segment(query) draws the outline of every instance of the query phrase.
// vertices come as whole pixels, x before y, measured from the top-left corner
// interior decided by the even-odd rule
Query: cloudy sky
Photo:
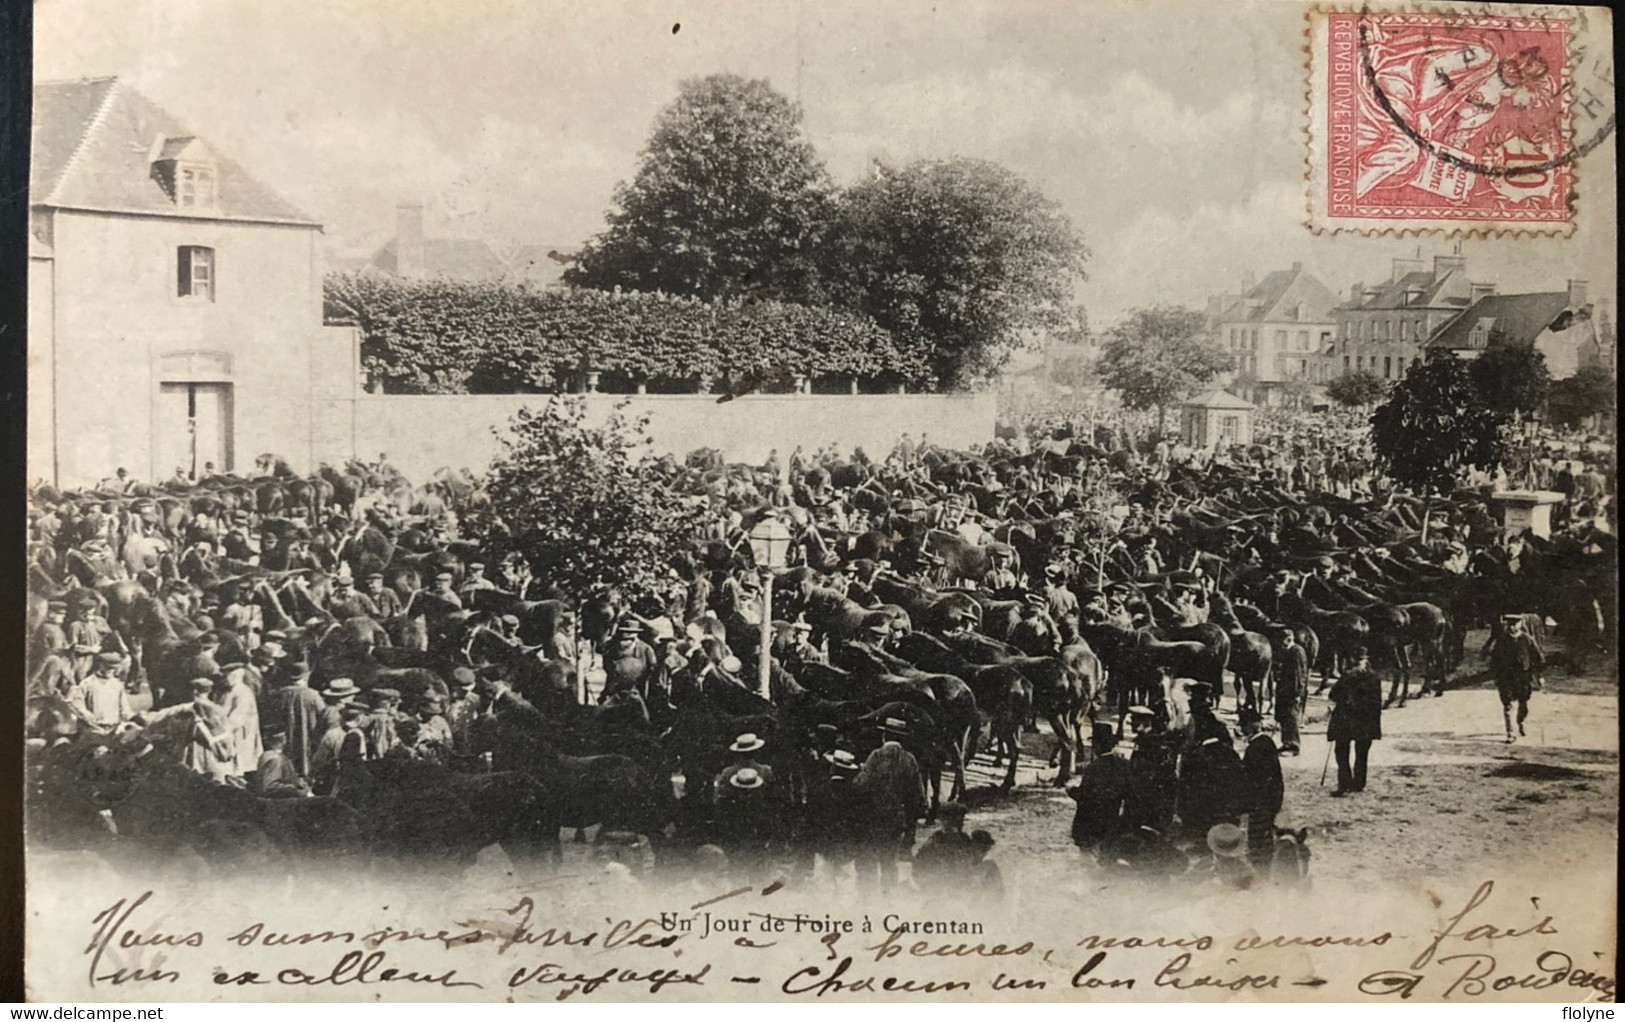
[[[1094,253],[1081,295],[1096,325],[1106,325],[1133,306],[1164,301],[1201,305],[1207,295],[1301,260],[1335,290],[1385,278],[1391,257],[1412,254],[1418,239],[1313,238],[1303,227],[1303,9],[1296,4],[1001,0],[997,3],[738,0],[633,3],[542,0],[36,0],[36,78],[118,74],[324,222],[335,249],[372,249],[392,236],[395,203],[422,200],[433,233],[570,246],[598,231],[615,183],[630,177],[651,123],[684,78],[723,71],[764,78],[803,104],[807,134],[839,182],[852,182],[876,157],[891,162],[966,154],[1001,161],[1062,203]],[[1582,167],[1581,231],[1573,240],[1466,241],[1472,272],[1509,290],[1557,290],[1570,277],[1588,278],[1597,297],[1614,290],[1614,169],[1606,146]],[[1447,250],[1447,242],[1421,239],[1422,255]]]

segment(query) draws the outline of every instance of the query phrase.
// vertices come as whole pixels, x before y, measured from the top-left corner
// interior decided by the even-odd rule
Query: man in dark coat
[[[1147,707],[1136,706],[1129,709],[1129,720],[1134,736],[1130,762],[1129,793],[1123,808],[1124,828],[1130,830],[1144,826],[1166,835],[1174,817],[1177,776],[1177,756],[1181,736],[1161,730],[1156,712]]]
[[[1124,802],[1130,795],[1132,766],[1128,757],[1113,754],[1118,739],[1112,723],[1100,721],[1095,723],[1092,744],[1095,756],[1080,774],[1078,784],[1067,792],[1077,804],[1071,830],[1072,841],[1082,850],[1091,851],[1123,828]]]
[[[1284,802],[1284,784],[1280,763],[1280,752],[1272,738],[1263,729],[1261,715],[1253,707],[1243,707],[1239,712],[1239,726],[1247,744],[1242,759],[1243,790],[1242,808],[1246,815],[1247,849],[1248,858],[1261,876],[1267,873],[1273,860],[1275,837],[1275,822]]]
[[[1229,740],[1209,736],[1179,758],[1178,812],[1185,834],[1200,840],[1215,825],[1221,823],[1238,824],[1242,810],[1242,763]]]
[[[1507,742],[1514,743],[1512,704],[1517,703],[1517,735],[1523,735],[1535,678],[1544,667],[1544,655],[1538,643],[1527,633],[1521,615],[1504,615],[1502,629],[1493,636],[1489,656],[1489,672],[1502,702]]]
[[[1300,750],[1299,726],[1301,709],[1307,694],[1309,667],[1304,649],[1297,643],[1295,633],[1289,628],[1282,628],[1278,634],[1278,644],[1274,651],[1271,674],[1275,686],[1274,701],[1274,715],[1281,732],[1280,750],[1283,754],[1298,755]]]
[[[1370,666],[1368,651],[1358,646],[1353,653],[1354,666],[1333,686],[1329,694],[1332,710],[1327,732],[1328,740],[1333,742],[1338,768],[1338,787],[1332,794],[1339,797],[1364,790],[1367,778],[1367,763],[1371,742],[1381,738],[1382,689],[1380,679]],[[1354,757],[1351,768],[1350,757],[1351,745]]]

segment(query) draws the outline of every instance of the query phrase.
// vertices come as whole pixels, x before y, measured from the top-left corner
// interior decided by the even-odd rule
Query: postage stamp
[[[1574,9],[1489,8],[1482,12],[1365,8],[1358,10],[1313,9],[1309,14],[1308,165],[1310,227],[1317,231],[1355,230],[1373,233],[1428,229],[1468,234],[1525,231],[1540,234],[1569,234],[1577,212],[1574,184],[1583,156],[1612,135],[1611,68],[1585,61],[1584,18]]]

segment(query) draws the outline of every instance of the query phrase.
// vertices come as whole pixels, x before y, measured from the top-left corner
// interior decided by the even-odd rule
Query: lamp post
[[[792,537],[789,529],[770,508],[767,513],[749,532],[749,539],[755,562],[761,574],[762,599],[759,644],[759,689],[763,698],[771,699],[770,679],[772,624],[772,589],[775,569],[784,567]]]

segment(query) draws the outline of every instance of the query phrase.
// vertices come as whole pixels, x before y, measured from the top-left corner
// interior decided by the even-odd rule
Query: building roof
[[[1189,399],[1182,403],[1182,407],[1229,410],[1254,410],[1254,404],[1220,389],[1212,389]]]
[[[1338,305],[1338,298],[1321,281],[1302,269],[1301,264],[1294,264],[1291,269],[1271,272],[1222,312],[1220,322],[1298,323],[1331,322],[1333,309]]]
[[[1485,323],[1486,333],[1495,332],[1498,343],[1529,347],[1568,308],[1569,297],[1566,291],[1509,295],[1490,295],[1481,298],[1434,334],[1427,342],[1427,347],[1440,347],[1455,350],[1469,350],[1475,348],[1472,338],[1473,332],[1480,323]]]
[[[1341,307],[1346,311],[1365,310],[1392,310],[1412,308],[1465,308],[1471,301],[1471,284],[1464,269],[1448,269],[1442,275],[1430,270],[1413,271],[1379,285],[1373,297],[1347,303]],[[1407,294],[1415,295],[1407,301]]]
[[[486,241],[476,239],[446,238],[425,238],[423,277],[442,277],[460,280],[476,280],[499,279],[507,274],[508,266]],[[375,253],[370,262],[371,267],[393,274],[398,274],[397,239],[392,239]]]
[[[196,137],[172,116],[114,77],[36,83],[34,93],[30,198],[32,205],[195,219],[238,220],[320,226],[316,221],[271,190],[233,161],[210,150],[215,170],[215,204],[206,210],[179,208],[153,172],[153,161],[187,148]]]

